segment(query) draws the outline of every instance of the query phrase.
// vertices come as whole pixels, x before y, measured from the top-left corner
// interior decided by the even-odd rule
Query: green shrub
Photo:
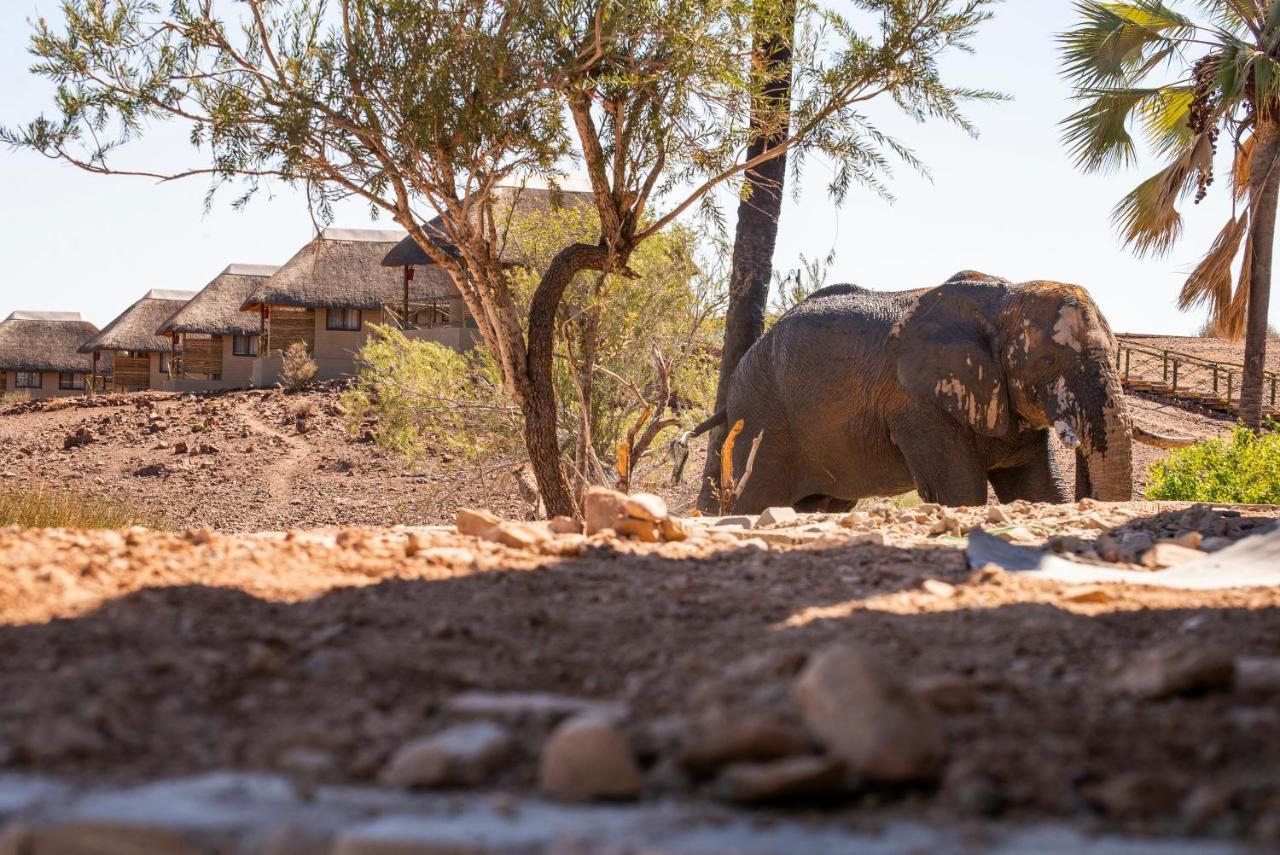
[[[357,354],[358,373],[354,383],[340,398],[348,430],[355,436],[369,420],[375,422],[374,439],[383,451],[416,462],[432,451],[453,453],[469,460],[488,454],[516,452],[521,446],[522,434],[518,413],[503,390],[497,365],[483,346],[461,353],[434,342],[409,338],[390,326],[372,326],[373,335]]]
[[[1165,458],[1148,466],[1146,497],[1151,500],[1264,504],[1280,504],[1280,436],[1272,422],[1271,430],[1258,435],[1242,426],[1237,426],[1229,440],[1213,439],[1173,451]]]
[[[16,525],[35,528],[61,528],[76,529],[123,528],[138,524],[161,527],[147,515],[122,505],[118,499],[108,499],[65,490],[53,490],[41,487],[0,488],[0,525]]]

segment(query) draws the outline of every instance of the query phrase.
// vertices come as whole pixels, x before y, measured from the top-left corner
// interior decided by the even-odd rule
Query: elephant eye
[[[1038,366],[1045,368],[1051,367],[1054,363],[1054,359],[1051,355],[1045,354],[1038,357],[1037,362]]]

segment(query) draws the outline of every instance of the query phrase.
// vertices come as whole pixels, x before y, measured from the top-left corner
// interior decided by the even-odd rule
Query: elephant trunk
[[[1119,382],[1103,365],[1093,374],[1063,379],[1051,397],[1048,412],[1051,423],[1066,446],[1076,451],[1076,499],[1090,497],[1103,501],[1129,501],[1132,497],[1132,431]]]
[[[1132,452],[1130,431],[1126,415],[1120,407],[1115,405],[1106,407],[1102,415],[1103,424],[1100,432],[1105,441],[1100,448],[1096,442],[1090,449],[1077,451],[1077,493],[1081,492],[1080,474],[1085,477],[1086,494],[1101,501],[1129,501],[1132,497]]]

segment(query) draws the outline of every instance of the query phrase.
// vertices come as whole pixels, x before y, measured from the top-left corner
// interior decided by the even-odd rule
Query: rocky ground
[[[1218,509],[1150,504],[899,509],[887,501],[847,515],[668,521],[651,499],[623,507],[620,498],[595,517],[593,534],[464,511],[459,528],[345,529],[229,536],[208,531],[0,532],[0,757],[10,770],[124,783],[224,768],[278,771],[304,787],[337,782],[412,788],[481,789],[574,802],[607,799],[750,805],[774,818],[819,809],[824,822],[862,829],[905,818],[935,823],[1068,821],[1076,829],[1280,842],[1280,592],[1273,588],[1184,591],[1132,585],[1081,586],[1034,580],[965,561],[963,535],[976,526],[1091,561],[1153,568],[1215,550],[1274,525],[1274,509]]]
[[[1113,833],[1280,844],[1280,590],[1266,587],[1192,591],[1128,584],[1060,584],[966,560],[966,537],[976,528],[1088,564],[1151,571],[1219,551],[1274,524],[1275,508],[1195,508],[1153,503],[994,506],[961,509],[870,501],[850,515],[769,515],[725,520],[673,519],[688,491],[640,500],[600,494],[586,532],[565,521],[532,524],[506,461],[475,467],[434,456],[416,470],[383,457],[361,431],[347,433],[328,388],[294,396],[260,390],[205,398],[149,395],[16,407],[0,414],[0,471],[7,484],[57,484],[132,505],[170,529],[82,532],[0,529],[0,771],[111,788],[230,768],[282,775],[303,802],[346,785],[377,787],[379,801],[417,792],[485,793],[501,817],[542,815],[526,801],[675,803],[727,828],[726,809],[745,809],[762,836],[794,825],[872,833],[905,820],[953,830],[1064,823],[1076,834]],[[1143,422],[1168,432],[1216,435],[1226,423],[1133,399]],[[10,825],[19,852],[36,811],[24,809]],[[0,825],[15,803],[0,779]],[[445,817],[472,810],[459,802],[432,808]]]
[[[382,453],[370,437],[371,425],[350,430],[338,407],[337,387],[328,385],[290,396],[276,390],[254,390],[207,396],[148,393],[24,403],[0,408],[0,476],[6,484],[70,489],[132,508],[154,528],[212,527],[216,530],[249,532],[340,525],[450,524],[458,507],[481,506],[511,517],[531,516],[532,508],[518,489],[515,459],[464,461],[436,452],[416,466]],[[1231,429],[1228,421],[1137,397],[1127,399],[1131,410],[1146,425],[1167,433],[1204,437],[1223,435]],[[659,466],[637,487],[659,493],[677,509],[691,504],[704,446],[695,442],[685,485],[672,488],[667,482],[668,465]],[[1165,452],[1139,445],[1135,447],[1135,480],[1140,492],[1146,465]],[[1074,456],[1060,449],[1060,466],[1070,479]]]

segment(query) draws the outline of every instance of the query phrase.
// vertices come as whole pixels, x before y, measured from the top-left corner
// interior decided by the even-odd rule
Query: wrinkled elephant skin
[[[1112,358],[1117,343],[1104,318],[1084,288],[1052,282],[1014,283],[967,270],[936,288],[904,292],[875,292],[847,285],[824,288],[784,315],[743,358],[733,379],[725,413],[729,425],[742,418],[746,428],[734,450],[735,472],[742,473],[752,437],[765,433],[751,475],[735,505],[736,512],[757,512],[769,506],[793,505],[805,509],[833,508],[866,496],[892,495],[916,488],[925,500],[951,505],[984,505],[990,483],[1001,500],[1068,501],[1073,493],[1058,470],[1050,443],[1051,430],[1078,455],[1076,494],[1117,501],[1131,498],[1131,425]]]

